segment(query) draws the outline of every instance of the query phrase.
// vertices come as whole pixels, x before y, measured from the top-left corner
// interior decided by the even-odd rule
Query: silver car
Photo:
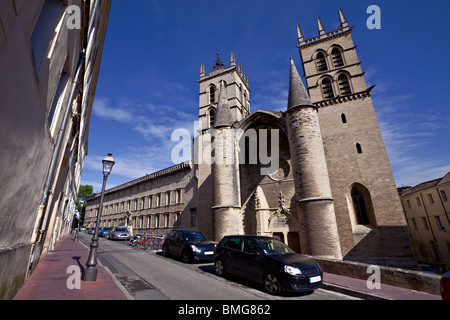
[[[115,227],[108,235],[109,239],[114,240],[130,240],[131,236],[131,235],[127,228],[125,227]]]

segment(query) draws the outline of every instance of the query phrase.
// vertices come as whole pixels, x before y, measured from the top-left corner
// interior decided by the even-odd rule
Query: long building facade
[[[165,234],[173,227],[199,229],[216,242],[227,234],[252,234],[276,236],[298,252],[336,259],[344,259],[384,265],[411,266],[416,264],[395,183],[371,99],[371,88],[367,87],[352,38],[352,31],[343,12],[339,10],[340,24],[336,30],[325,32],[322,22],[318,20],[319,36],[305,40],[298,25],[298,47],[306,81],[305,86],[292,59],[291,61],[289,99],[286,111],[257,110],[251,113],[249,80],[232,52],[228,67],[219,56],[209,73],[201,64],[199,82],[199,131],[194,143],[193,160],[114,188],[106,193],[102,225],[128,224],[137,233]],[[88,199],[86,222],[93,226],[98,208],[99,194]]]
[[[1,182],[0,191],[0,299],[11,299],[33,271],[41,255],[51,250],[56,242],[70,231],[85,157],[88,151],[89,123],[95,92],[111,2],[107,0],[36,0],[30,1],[2,0],[0,8],[0,108],[2,113],[0,131],[2,138],[0,142],[0,178]]]
[[[449,171],[444,177],[421,183],[413,187],[407,188],[400,192],[403,208],[413,243],[415,252],[419,262],[432,265],[437,268],[444,267],[450,267],[450,175]]]

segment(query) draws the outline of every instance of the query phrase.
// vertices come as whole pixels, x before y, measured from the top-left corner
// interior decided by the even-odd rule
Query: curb
[[[350,296],[351,296],[365,300],[392,300],[392,299],[385,297],[364,292],[352,289],[334,284],[328,283],[323,283],[321,287],[321,289],[332,291],[344,294]]]

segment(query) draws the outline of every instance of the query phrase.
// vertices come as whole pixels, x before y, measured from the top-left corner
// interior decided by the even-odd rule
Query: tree
[[[93,186],[91,185],[81,185],[79,189],[78,196],[78,198],[86,199],[88,197],[94,194],[93,190]]]
[[[76,205],[78,212],[80,212],[80,224],[84,223],[85,208],[87,204],[85,200],[85,199],[94,194],[93,187],[92,185],[80,185],[80,187],[78,193],[78,197]],[[81,203],[80,200],[84,200]]]

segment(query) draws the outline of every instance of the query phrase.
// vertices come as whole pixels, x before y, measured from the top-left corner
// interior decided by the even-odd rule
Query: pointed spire
[[[227,90],[226,86],[225,81],[221,80],[220,83],[219,93],[219,97],[216,115],[214,124],[214,128],[230,126],[232,126],[233,122],[233,120],[230,108],[228,104]]]
[[[288,105],[287,110],[300,106],[313,106],[313,105],[304,85],[294,63],[293,59],[291,57],[290,77],[289,90]]]
[[[206,76],[205,75],[205,68],[204,64],[201,64],[200,73],[200,77]]]
[[[297,31],[299,44],[301,44],[304,40],[303,34],[301,29],[299,25],[297,25]]]
[[[324,35],[326,33],[324,27],[320,18],[319,16],[317,19],[318,25],[319,35]]]
[[[236,66],[236,61],[234,52],[231,53],[230,61],[230,65],[234,67]]]
[[[341,29],[345,29],[347,28],[348,30],[348,23],[346,18],[344,14],[342,9],[340,8],[339,7],[339,12],[340,24],[339,28]]]

